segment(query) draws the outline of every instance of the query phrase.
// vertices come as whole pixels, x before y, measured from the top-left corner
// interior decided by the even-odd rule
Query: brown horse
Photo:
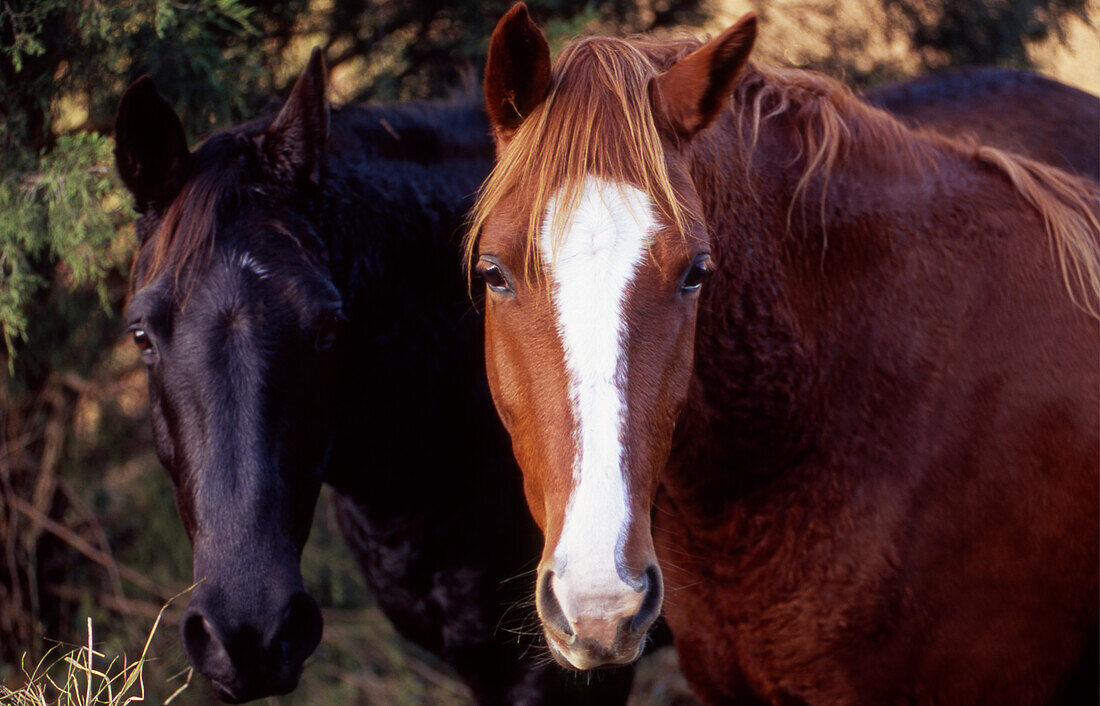
[[[1095,692],[1100,492],[1100,338],[1096,317],[1100,287],[1098,187],[1050,166],[987,146],[909,128],[832,80],[804,71],[756,68],[747,62],[757,29],[750,15],[707,44],[588,38],[567,45],[552,67],[543,36],[520,4],[503,18],[492,36],[485,88],[499,159],[474,208],[468,247],[486,284],[486,359],[491,389],[524,474],[527,502],[545,537],[535,599],[551,651],[560,662],[580,669],[633,660],[663,603],[688,678],[704,701],[827,704],[1069,702]]]

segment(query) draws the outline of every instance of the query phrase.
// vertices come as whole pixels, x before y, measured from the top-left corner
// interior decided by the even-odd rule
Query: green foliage
[[[65,268],[69,286],[77,287],[93,286],[106,307],[108,295],[102,278],[113,264],[109,247],[122,220],[133,217],[112,176],[110,138],[94,133],[59,136],[54,149],[42,152],[33,172],[7,172],[0,182],[0,325],[7,350],[11,353],[17,341],[26,339],[27,323],[26,310],[32,297],[47,280],[36,271],[36,264],[51,260]],[[9,369],[14,371],[13,362],[9,357]]]
[[[1053,34],[1064,41],[1065,21],[1074,15],[1087,21],[1089,0],[880,0],[889,17],[888,31],[905,35],[914,49],[919,52],[924,66],[930,69],[964,65],[1007,65],[1021,67],[1030,66],[1026,43],[1044,39]]]
[[[429,1],[379,0],[372,2],[349,0],[334,3],[330,11],[317,17],[314,25],[327,37],[324,47],[331,66],[338,66],[368,57],[375,63],[385,64],[384,72],[364,66],[366,76],[360,87],[362,96],[386,99],[422,98],[456,82],[456,67],[469,67],[477,71],[482,66],[493,26],[515,0],[491,0],[442,3]],[[698,24],[708,16],[705,0],[686,0],[674,3],[631,0],[529,0],[527,4],[535,20],[546,30],[553,46],[554,40],[588,29],[625,33],[640,32],[682,25]]]
[[[11,377],[16,374],[15,355],[53,358],[55,351],[28,339],[30,311],[43,302],[44,287],[75,292],[92,289],[101,308],[116,309],[122,290],[108,292],[107,275],[124,269],[130,247],[127,225],[133,218],[129,198],[115,176],[110,132],[114,104],[129,80],[143,70],[157,74],[163,90],[182,104],[189,126],[196,131],[240,117],[253,109],[267,76],[255,50],[262,37],[249,19],[254,10],[238,0],[204,0],[186,5],[165,0],[133,0],[111,3],[75,3],[64,0],[16,0],[0,4],[0,309],[0,324]],[[43,367],[32,360],[27,370]]]
[[[68,292],[92,287],[107,310],[116,311],[124,290],[107,291],[104,278],[114,272],[122,273],[131,245],[125,224],[132,219],[128,198],[114,175],[109,136],[114,107],[127,84],[143,72],[152,75],[193,136],[257,113],[292,76],[279,73],[280,64],[302,34],[321,43],[332,67],[351,61],[382,63],[388,70],[364,70],[359,86],[363,95],[390,98],[421,97],[442,92],[459,81],[454,67],[481,65],[492,26],[512,1],[450,3],[346,0],[323,4],[301,0],[275,4],[254,0],[198,0],[184,4],[170,0],[130,0],[77,3],[67,0],[13,0],[0,4],[0,325],[11,378],[23,369],[43,369],[36,360],[17,367],[14,356],[52,358],[54,352],[29,336],[30,313],[51,286]],[[702,19],[701,0],[691,0],[660,11],[633,0],[531,0],[533,13],[545,22],[551,41],[604,22],[622,30],[637,31]]]

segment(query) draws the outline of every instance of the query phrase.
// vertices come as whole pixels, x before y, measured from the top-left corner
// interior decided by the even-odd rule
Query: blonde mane
[[[972,152],[975,159],[1004,175],[1024,198],[1042,217],[1063,281],[1074,304],[1094,318],[1100,319],[1100,217],[1097,213],[1100,192],[1095,185],[1051,166],[1001,150],[974,144]]]
[[[745,168],[750,169],[753,149],[764,123],[782,114],[792,125],[803,167],[791,204],[791,211],[814,181],[820,178],[821,218],[824,223],[828,194],[828,182],[836,168],[854,161],[922,172],[937,169],[937,155],[947,149],[1006,178],[1030,206],[1042,217],[1060,273],[1072,301],[1090,316],[1100,319],[1100,190],[1088,181],[1032,159],[984,145],[970,137],[950,138],[930,130],[912,129],[888,113],[866,103],[845,86],[832,78],[802,70],[752,67],[741,80],[732,98],[751,134],[741,137],[746,149]]]
[[[953,139],[929,130],[912,129],[889,114],[864,102],[843,84],[831,78],[803,70],[749,66],[739,80],[729,105],[739,116],[743,168],[751,170],[753,152],[764,124],[782,116],[796,140],[802,171],[791,201],[789,215],[813,185],[821,197],[821,219],[825,220],[830,178],[840,166],[857,163],[919,171],[936,170],[945,149],[1003,176],[1042,217],[1059,270],[1072,301],[1094,318],[1100,318],[1100,192],[1094,184],[1051,166],[965,138]],[[518,128],[477,197],[465,242],[466,264],[472,264],[478,237],[490,213],[509,195],[519,195],[529,214],[543,214],[551,197],[560,192],[564,207],[555,215],[553,243],[560,241],[560,229],[575,207],[585,178],[591,174],[634,185],[651,195],[664,216],[683,234],[703,218],[686,205],[671,184],[648,95],[648,81],[701,43],[588,37],[566,46],[554,64],[549,96]],[[539,217],[532,215],[527,224],[525,266],[538,268]]]
[[[702,223],[702,217],[684,203],[670,182],[662,145],[649,103],[648,83],[663,67],[655,64],[643,41],[591,36],[568,45],[555,61],[548,98],[518,127],[481,190],[472,211],[465,243],[466,265],[472,264],[478,236],[490,213],[510,194],[521,195],[531,214],[544,214],[550,199],[557,194],[562,207],[551,225],[555,245],[560,241],[561,231],[577,204],[586,178],[591,175],[636,186],[649,194],[664,217],[682,232],[689,232],[693,223]],[[525,267],[539,268],[538,252],[540,217],[533,215],[527,224]],[[671,48],[682,56],[697,44],[682,43]]]

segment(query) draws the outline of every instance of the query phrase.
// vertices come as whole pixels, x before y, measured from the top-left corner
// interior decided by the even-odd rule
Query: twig
[[[115,594],[120,597],[125,597],[118,569],[119,563],[112,554],[109,541],[103,527],[86,503],[63,478],[58,478],[58,487],[69,503],[83,518],[84,522],[91,528],[96,537],[101,552],[110,558],[110,564],[106,567],[108,572],[111,584]]]
[[[13,457],[15,453],[24,449],[36,441],[39,437],[37,428],[33,430],[28,431],[13,439],[5,440],[3,447],[0,451],[0,461],[7,461]]]
[[[106,567],[112,589],[116,597],[122,600],[126,598],[119,572],[119,563],[112,554],[110,544],[105,531],[103,527],[86,503],[63,478],[59,478],[57,482],[60,490],[72,507],[82,516],[84,521],[95,536],[99,549],[112,560]],[[126,621],[125,628],[132,642],[136,642],[140,637],[136,628]]]
[[[43,437],[43,448],[35,484],[32,493],[31,503],[41,516],[46,516],[54,500],[57,478],[57,465],[60,458],[65,439],[69,405],[62,399],[54,400],[54,407],[44,426]],[[27,538],[28,551],[32,551],[41,529],[33,523]]]
[[[98,399],[102,397],[102,389],[93,383],[78,376],[72,373],[66,373],[58,377],[60,384],[78,394],[93,399]]]
[[[33,521],[40,523],[42,527],[64,541],[77,551],[89,559],[106,567],[113,565],[117,567],[120,576],[150,594],[166,601],[173,595],[170,590],[151,581],[137,571],[115,561],[64,526],[41,513],[21,498],[13,495],[9,500],[11,506]]]
[[[16,553],[18,530],[18,520],[9,501],[4,514],[7,520],[5,528],[7,535],[5,545],[5,556],[7,565],[12,598],[11,604],[21,611],[24,606],[23,588],[19,562]],[[0,480],[3,484],[3,495],[10,500],[17,497],[11,485],[9,474],[0,474]],[[20,627],[26,627],[27,621],[25,616],[20,616],[19,622],[24,624]],[[25,633],[22,638],[30,638]]]
[[[96,594],[94,598],[96,605],[122,616],[146,619],[155,618],[160,612],[161,606],[151,602],[105,594]],[[76,602],[88,597],[87,589],[62,584],[49,586],[46,590],[49,594],[66,601]],[[181,620],[183,608],[166,611],[162,622],[169,625],[178,625]]]

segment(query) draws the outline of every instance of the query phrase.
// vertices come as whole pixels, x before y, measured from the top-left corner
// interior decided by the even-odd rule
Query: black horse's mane
[[[354,198],[380,197],[372,209],[354,208],[354,212],[392,221],[385,230],[408,230],[418,219],[409,217],[409,208],[422,212],[452,205],[456,195],[448,190],[454,180],[440,175],[439,163],[481,163],[488,159],[486,123],[479,103],[472,95],[391,105],[353,104],[333,108],[328,145],[328,172],[321,183],[321,190],[338,192],[321,196],[320,202],[335,201],[344,205]],[[213,252],[219,238],[217,223],[227,213],[240,210],[251,196],[269,194],[279,186],[265,183],[263,172],[257,169],[257,140],[274,120],[274,113],[211,135],[192,151],[188,177],[174,201],[138,224],[141,247],[133,280],[137,286],[164,272],[174,277]],[[313,211],[312,203],[301,203],[295,211]],[[290,235],[293,229],[282,226],[281,231]],[[438,235],[429,228],[424,233]],[[299,197],[293,190],[287,196]]]

